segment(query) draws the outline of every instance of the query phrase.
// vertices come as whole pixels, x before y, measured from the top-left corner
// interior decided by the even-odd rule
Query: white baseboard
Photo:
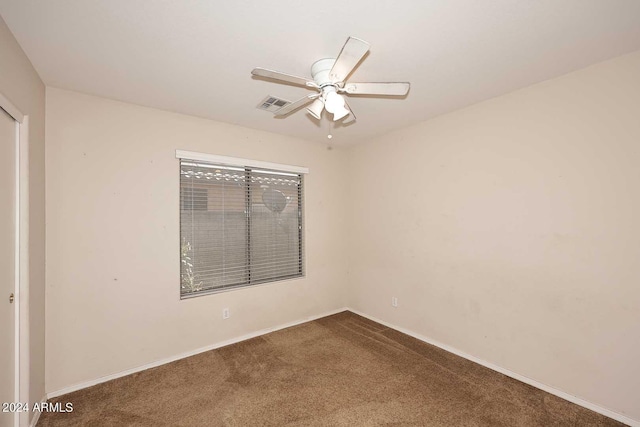
[[[457,349],[406,329],[363,313],[351,308],[347,308],[349,311],[398,331],[422,341],[440,348],[446,351],[476,363],[537,388],[571,402],[633,427],[640,427],[640,421],[632,419],[626,416],[584,400],[578,397],[554,388],[522,375],[496,365],[463,352]]]
[[[92,380],[80,383],[54,391],[47,393],[46,397],[49,399],[57,397],[105,382],[169,363],[201,353],[233,344],[263,335],[318,319],[348,310],[345,306],[339,309],[324,313],[319,315],[311,316],[295,321],[269,328],[264,329],[197,349],[192,351],[186,352],[133,368],[105,376]]]

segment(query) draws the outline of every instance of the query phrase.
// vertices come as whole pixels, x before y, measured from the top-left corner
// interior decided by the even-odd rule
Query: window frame
[[[306,277],[306,243],[305,198],[305,175],[309,173],[309,169],[305,167],[288,165],[247,159],[180,150],[176,150],[176,157],[178,161],[178,190],[179,194],[178,203],[179,251],[182,247],[182,213],[180,197],[181,189],[180,180],[182,169],[182,161],[199,162],[215,165],[244,169],[248,178],[253,170],[276,173],[281,172],[298,175],[300,182],[300,187],[298,191],[298,204],[297,208],[298,222],[298,255],[301,260],[296,274],[260,280],[254,282],[250,279],[246,282],[184,294],[182,290],[182,255],[179,255],[179,284],[178,288],[180,300],[184,300],[209,295],[292,280],[298,280]],[[251,254],[251,209],[247,210],[247,251]],[[250,207],[252,194],[250,180],[248,180],[246,195],[247,208]],[[251,269],[251,258],[249,258],[247,264],[249,273]]]

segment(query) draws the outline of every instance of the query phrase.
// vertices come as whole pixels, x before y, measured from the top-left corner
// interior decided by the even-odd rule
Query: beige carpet
[[[73,413],[43,413],[37,426],[381,426],[601,426],[622,424],[349,312],[339,314],[201,354],[56,398],[54,402],[73,402]]]

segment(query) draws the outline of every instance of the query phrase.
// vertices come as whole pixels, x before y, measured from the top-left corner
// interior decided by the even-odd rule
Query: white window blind
[[[233,166],[188,159],[180,159],[180,229],[181,251],[181,298],[303,276],[303,177],[301,173],[270,170],[251,166]]]

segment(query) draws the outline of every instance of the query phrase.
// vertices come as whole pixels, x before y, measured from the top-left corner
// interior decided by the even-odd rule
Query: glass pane
[[[246,205],[246,185],[245,172],[226,168],[187,165],[182,162],[180,187],[181,199],[180,223],[181,239],[181,293],[185,294],[230,286],[248,282],[248,259]]]
[[[250,235],[251,257],[251,283],[302,275],[301,238],[301,220],[299,208],[299,203],[301,180],[298,175],[288,175],[273,174],[266,172],[253,171],[251,178],[251,224]]]

